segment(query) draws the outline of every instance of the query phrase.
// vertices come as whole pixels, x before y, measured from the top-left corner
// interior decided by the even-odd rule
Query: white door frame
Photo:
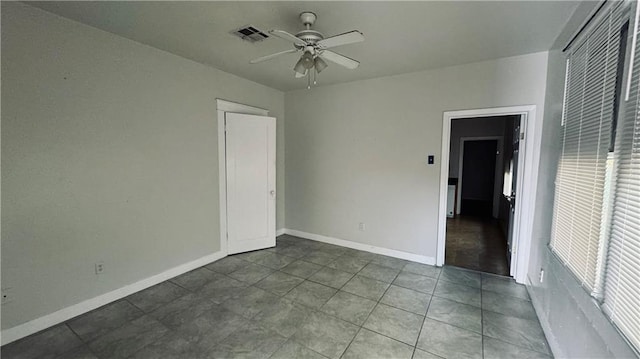
[[[521,115],[521,131],[527,135],[520,141],[520,157],[518,169],[517,188],[517,198],[514,225],[513,229],[517,235],[514,242],[511,267],[510,273],[518,283],[525,283],[529,261],[533,220],[538,173],[538,165],[540,153],[542,127],[536,123],[536,105],[531,105],[518,106],[455,111],[447,111],[443,113],[443,119],[441,163],[440,194],[436,264],[440,266],[444,265],[445,256],[447,189],[449,170],[449,159],[451,124],[452,119],[515,115]]]
[[[219,182],[219,212],[220,216],[219,220],[220,232],[220,250],[225,256],[228,255],[227,228],[227,209],[226,152],[225,119],[225,113],[229,112],[246,114],[264,116],[268,116],[269,111],[265,109],[228,101],[221,99],[216,99],[217,109],[217,116],[218,132],[217,136],[218,142],[218,160]]]
[[[502,190],[499,186],[500,181],[499,177],[503,172],[503,136],[482,136],[478,137],[460,137],[459,158],[458,183],[457,189],[456,214],[460,214],[461,212],[463,167],[464,143],[468,141],[496,140],[499,151],[496,158],[496,162],[494,184],[494,192],[492,206],[492,214],[494,218],[497,218],[499,213],[500,195],[502,194]]]

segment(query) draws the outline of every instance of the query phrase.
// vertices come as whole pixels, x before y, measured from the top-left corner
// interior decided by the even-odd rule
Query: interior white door
[[[276,118],[270,117],[231,113],[226,112],[225,116],[226,146],[227,217],[227,241],[229,254],[251,251],[275,246],[276,152]]]

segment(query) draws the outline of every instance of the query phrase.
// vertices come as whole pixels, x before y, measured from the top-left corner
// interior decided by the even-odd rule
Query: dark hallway
[[[514,218],[520,132],[520,115],[515,115],[475,118],[465,118],[452,120],[450,141],[448,218],[446,224],[445,264],[505,276],[510,276],[510,262],[509,247],[512,222]]]
[[[445,264],[505,276],[509,276],[509,264],[507,260],[507,241],[500,227],[498,220],[463,215],[447,219],[447,230],[445,256]]]
[[[496,188],[495,174],[497,162],[497,154],[502,151],[497,140],[475,140],[465,142],[463,159],[464,173],[462,177],[461,210],[461,215],[491,217],[493,212],[494,196]]]

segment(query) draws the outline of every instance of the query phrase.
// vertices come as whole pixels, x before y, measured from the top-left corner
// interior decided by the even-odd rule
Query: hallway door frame
[[[443,266],[445,259],[447,191],[448,187],[451,122],[455,119],[520,115],[521,121],[520,159],[518,166],[517,191],[516,197],[520,202],[516,202],[515,217],[513,230],[516,235],[514,239],[514,249],[515,255],[512,255],[510,273],[518,283],[525,284],[529,264],[530,248],[532,240],[531,236],[533,223],[538,174],[538,165],[540,154],[542,126],[536,126],[536,105],[530,105],[517,106],[454,111],[444,111],[443,116],[440,182],[440,192],[438,220],[438,234],[436,258],[436,265]]]

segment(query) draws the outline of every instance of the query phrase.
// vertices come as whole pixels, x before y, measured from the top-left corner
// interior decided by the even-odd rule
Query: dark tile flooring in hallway
[[[275,248],[230,256],[3,347],[2,358],[155,358],[408,358],[549,358],[549,349],[525,288],[506,278],[447,266],[440,268],[284,235],[279,237]]]
[[[445,264],[505,276],[509,276],[510,267],[507,258],[507,240],[504,235],[497,220],[490,218],[458,215],[454,218],[447,218],[447,226],[445,254]]]

